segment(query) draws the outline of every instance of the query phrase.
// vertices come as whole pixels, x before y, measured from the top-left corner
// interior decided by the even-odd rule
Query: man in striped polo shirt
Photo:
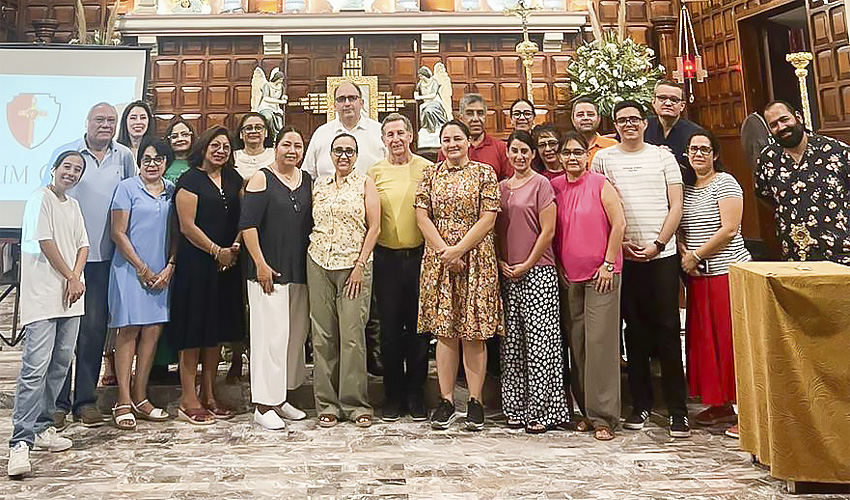
[[[667,150],[644,142],[644,132],[648,126],[643,105],[633,101],[621,101],[614,107],[613,118],[621,140],[620,144],[599,151],[594,157],[591,169],[604,173],[617,189],[623,201],[627,225],[623,245],[625,259],[622,276],[622,315],[626,323],[625,337],[628,360],[628,378],[633,400],[633,410],[623,426],[628,429],[641,430],[648,419],[653,406],[653,394],[651,382],[650,357],[657,356],[662,368],[662,391],[670,418],[670,436],[687,438],[690,434],[686,404],[687,392],[682,361],[679,309],[679,260],[675,238],[675,232],[682,216],[683,186],[680,168],[674,156]]]

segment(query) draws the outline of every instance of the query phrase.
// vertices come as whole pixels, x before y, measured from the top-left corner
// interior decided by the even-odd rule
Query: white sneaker
[[[285,419],[296,421],[305,419],[308,416],[305,412],[297,408],[286,402],[280,407]]]
[[[31,472],[31,466],[29,458],[29,447],[25,442],[21,441],[14,446],[10,448],[8,464],[8,476],[12,477],[25,475]]]
[[[54,427],[48,427],[46,430],[36,436],[34,450],[47,450],[51,452],[59,452],[64,451],[72,447],[73,443],[70,439],[60,436],[58,434]]]
[[[268,430],[282,430],[286,428],[286,424],[284,420],[280,418],[280,417],[274,409],[269,409],[264,413],[260,413],[258,409],[255,409],[253,416],[254,422]]]

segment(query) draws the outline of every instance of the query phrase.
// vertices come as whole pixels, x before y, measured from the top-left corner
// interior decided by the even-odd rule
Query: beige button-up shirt
[[[313,214],[314,224],[310,239],[308,253],[315,263],[327,270],[339,270],[353,268],[360,254],[367,230],[364,192],[365,176],[354,171],[344,178],[338,186],[333,175],[317,179],[313,187]]]

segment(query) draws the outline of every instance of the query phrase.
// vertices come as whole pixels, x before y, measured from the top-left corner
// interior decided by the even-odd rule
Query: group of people
[[[728,276],[729,265],[751,259],[740,233],[743,205],[742,187],[722,167],[718,142],[710,132],[683,118],[683,89],[666,80],[656,85],[653,117],[636,101],[619,101],[612,114],[616,139],[598,134],[601,117],[594,101],[580,98],[572,107],[572,130],[563,134],[553,125],[534,126],[534,104],[520,98],[509,108],[513,131],[505,142],[485,132],[486,101],[478,94],[463,95],[457,118],[442,124],[437,164],[411,152],[414,128],[406,116],[392,112],[380,124],[364,115],[360,87],[345,80],[333,91],[337,117],[314,132],[308,146],[301,132],[289,126],[272,138],[264,118],[255,112],[243,115],[236,135],[219,125],[197,135],[188,122],[176,117],[160,140],[151,132],[151,108],[139,101],[126,108],[117,142],[118,114],[104,102],[90,109],[85,137],[56,151],[47,183],[27,203],[22,234],[21,316],[26,332],[15,406],[8,471],[11,476],[30,472],[29,449],[67,450],[73,443],[58,434],[69,412],[85,426],[103,425],[95,394],[107,329],[115,329],[115,371],[119,396],[111,417],[117,428],[134,430],[137,419],[160,421],[171,417],[147,398],[147,380],[155,358],[178,355],[182,391],[176,416],[194,425],[210,425],[235,414],[215,397],[221,343],[249,343],[251,393],[255,422],[267,429],[285,429],[285,421],[307,418],[286,399],[306,378],[305,339],[312,340],[315,408],[319,427],[333,427],[343,420],[367,428],[375,418],[368,396],[367,322],[380,317],[380,350],[384,368],[382,420],[429,420],[425,397],[430,336],[434,336],[440,401],[429,416],[432,428],[447,429],[460,415],[453,394],[461,362],[469,391],[464,426],[471,431],[484,428],[483,387],[490,355],[501,364],[502,409],[508,426],[537,434],[566,424],[608,441],[621,426],[620,349],[623,321],[632,407],[622,426],[636,431],[644,427],[654,406],[649,360],[658,358],[671,437],[691,435],[686,403],[689,392],[709,408],[695,417],[699,423],[735,422],[735,386]],[[763,112],[774,140],[764,151],[756,179],[758,194],[776,201],[779,232],[803,220],[816,236],[818,256],[843,262],[850,258],[848,229],[850,152],[845,144],[805,131],[790,104],[774,101]],[[794,179],[806,175],[836,217],[828,220],[786,203]],[[679,313],[681,279],[687,286],[687,380],[682,362]],[[573,395],[582,416],[573,419]]]

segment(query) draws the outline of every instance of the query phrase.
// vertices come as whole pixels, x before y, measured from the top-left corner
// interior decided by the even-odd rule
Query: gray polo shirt
[[[131,149],[112,140],[101,163],[89,149],[84,138],[77,140],[59,147],[54,152],[49,163],[50,166],[62,152],[69,150],[79,151],[85,160],[86,168],[80,182],[67,193],[79,202],[90,244],[88,262],[101,262],[111,260],[114,250],[114,244],[110,238],[109,218],[111,202],[118,183],[122,180],[136,175],[137,170]]]

